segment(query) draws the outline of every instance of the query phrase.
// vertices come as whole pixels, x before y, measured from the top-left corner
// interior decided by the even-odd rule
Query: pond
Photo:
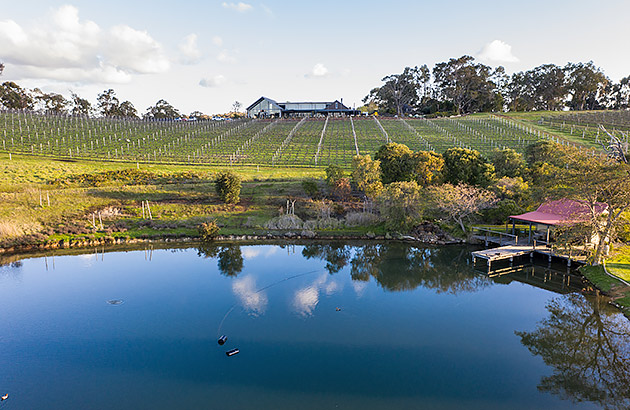
[[[630,404],[630,327],[627,320],[603,298],[583,291],[584,283],[564,267],[528,266],[494,279],[472,269],[469,247],[420,247],[399,243],[336,243],[297,245],[222,245],[172,249],[94,250],[78,255],[49,254],[4,264],[0,269],[0,395],[9,394],[0,409],[323,409],[438,409],[627,408]],[[228,337],[225,344],[216,343],[221,335]],[[226,356],[231,349],[239,349],[238,355]]]

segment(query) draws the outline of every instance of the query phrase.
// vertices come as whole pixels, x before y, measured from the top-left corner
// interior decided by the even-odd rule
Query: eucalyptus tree
[[[440,98],[452,101],[458,114],[480,111],[489,111],[502,107],[497,107],[496,84],[491,80],[496,71],[484,64],[476,63],[473,57],[466,55],[456,59],[452,58],[448,61],[436,64],[433,70],[436,88]]]
[[[528,69],[528,71],[517,72],[512,75],[507,91],[508,101],[508,109],[511,111],[528,111],[533,109],[535,105],[536,93],[536,86],[532,71]]]
[[[587,63],[568,63],[564,69],[566,76],[566,85],[570,97],[569,107],[575,110],[583,110],[601,108],[601,101],[605,96],[605,90],[607,85],[610,81],[601,70],[591,61]]]
[[[118,115],[122,117],[129,118],[136,118],[138,117],[136,108],[133,105],[130,101],[125,101],[119,105],[118,110]]]
[[[617,83],[611,85],[609,91],[609,108],[616,109],[626,109],[630,107],[630,76],[628,76],[623,78]]]
[[[92,114],[93,109],[91,104],[88,100],[81,97],[77,94],[71,91],[71,100],[70,102],[72,106],[71,113],[74,115],[84,115],[88,116]]]
[[[119,99],[116,96],[116,92],[112,89],[107,89],[97,96],[97,107],[100,114],[105,117],[112,117],[118,115],[118,110],[120,103]]]
[[[173,119],[181,117],[181,115],[179,111],[165,100],[161,99],[156,102],[156,104],[147,108],[147,111],[144,116],[145,118],[160,119]]]
[[[55,93],[45,93],[37,88],[33,90],[34,99],[41,105],[41,109],[47,114],[63,114],[67,113],[67,108],[70,103],[63,95]]]
[[[564,70],[559,66],[552,64],[545,64],[533,69],[536,92],[535,97],[535,109],[540,110],[561,110],[564,106],[564,101],[566,97],[567,91],[565,84],[566,79]]]
[[[6,108],[11,109],[15,109],[30,110],[34,108],[34,100],[28,90],[21,87],[17,84],[9,81],[10,82],[5,82],[0,85],[0,104]]]
[[[382,78],[383,85],[379,87],[372,89],[368,95],[362,101],[367,104],[373,102],[377,103],[380,109],[384,108],[395,113],[401,118],[408,111],[419,102],[419,91],[422,84],[427,85],[426,70],[416,67],[411,68],[407,66],[402,73],[389,75]]]

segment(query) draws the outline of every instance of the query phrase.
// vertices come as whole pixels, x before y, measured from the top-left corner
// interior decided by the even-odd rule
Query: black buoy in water
[[[223,345],[225,344],[227,340],[227,336],[225,335],[223,335],[219,337],[218,342],[219,345]]]
[[[226,354],[228,356],[233,356],[239,353],[241,351],[237,348],[227,351]]]

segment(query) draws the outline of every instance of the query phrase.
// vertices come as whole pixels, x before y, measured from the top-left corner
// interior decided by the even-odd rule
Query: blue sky
[[[0,0],[0,60],[7,64],[2,80],[13,80],[26,87],[36,87],[68,95],[71,90],[94,102],[98,93],[108,88],[115,89],[120,99],[130,99],[141,113],[162,97],[186,113],[196,110],[211,113],[228,111],[235,99],[247,106],[262,94],[282,101],[343,99],[349,105],[360,105],[363,97],[386,75],[399,72],[406,66],[427,65],[468,54],[491,66],[503,65],[509,73],[548,63],[563,65],[570,61],[592,61],[614,80],[630,75],[630,55],[628,51],[630,0],[606,0],[601,2],[556,0],[519,2],[472,1],[344,1],[191,1],[170,2],[160,1],[15,1]]]

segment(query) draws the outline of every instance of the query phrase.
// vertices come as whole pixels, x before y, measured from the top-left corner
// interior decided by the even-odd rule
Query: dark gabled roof
[[[250,110],[262,101],[267,100],[271,102],[284,111],[288,113],[293,112],[307,111],[324,112],[357,112],[357,110],[351,109],[342,104],[338,99],[332,102],[292,102],[288,101],[279,103],[269,98],[262,96],[247,108],[247,112]],[[286,106],[287,104],[296,105],[302,104],[315,105],[324,105],[325,108],[321,109],[301,109],[287,108]]]
[[[280,105],[289,104],[330,104],[330,102],[308,102],[304,101],[300,102],[287,101],[285,102],[279,103]]]
[[[328,102],[325,109],[328,110],[349,110],[349,108],[345,106],[340,102],[337,100],[334,101],[329,103]]]
[[[260,102],[264,100],[267,100],[271,102],[277,106],[280,106],[275,100],[262,96],[258,99],[246,109],[248,111],[258,104]]]

